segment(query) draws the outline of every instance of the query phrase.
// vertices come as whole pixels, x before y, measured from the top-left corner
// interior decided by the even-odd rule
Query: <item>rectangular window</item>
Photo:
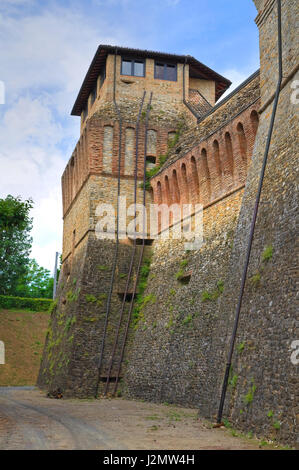
[[[174,64],[163,63],[159,62],[155,62],[155,73],[154,75],[156,79],[167,80],[173,81],[177,81],[177,66]]]
[[[145,61],[141,59],[126,59],[122,58],[121,67],[121,75],[126,75],[144,77],[145,75]]]

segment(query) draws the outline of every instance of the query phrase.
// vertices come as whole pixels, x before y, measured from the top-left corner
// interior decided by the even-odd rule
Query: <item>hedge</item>
[[[30,298],[26,298],[10,296],[0,295],[0,308],[7,309],[26,309],[34,311],[48,311],[51,306],[53,302],[51,299]]]

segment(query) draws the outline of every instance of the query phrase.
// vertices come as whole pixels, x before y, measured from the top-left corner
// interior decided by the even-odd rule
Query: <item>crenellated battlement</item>
[[[198,144],[194,146],[182,156],[172,162],[151,179],[151,186],[153,190],[154,202],[158,204],[166,204],[170,205],[174,203],[183,204],[189,203],[206,205],[245,184],[248,168],[250,164],[259,120],[258,112],[259,106],[258,100],[233,119],[210,134]],[[205,121],[201,121],[201,126],[205,127]]]

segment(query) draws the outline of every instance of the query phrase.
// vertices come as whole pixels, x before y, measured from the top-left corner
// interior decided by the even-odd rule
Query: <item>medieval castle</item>
[[[64,396],[86,397],[113,394],[159,402],[177,403],[198,408],[200,416],[215,419],[219,401],[252,216],[270,122],[278,77],[277,0],[254,0],[258,11],[256,22],[260,32],[260,69],[224,99],[218,101],[231,82],[193,57],[104,45],[98,46],[71,113],[81,118],[80,138],[62,176],[63,215],[64,221],[62,267],[56,301],[52,313],[38,383],[41,388],[50,391],[60,388]],[[291,361],[292,345],[297,338],[295,302],[296,288],[296,260],[295,253],[297,200],[296,195],[298,124],[298,105],[291,100],[293,82],[298,78],[298,8],[296,0],[282,0],[281,8],[283,77],[254,236],[224,411],[237,427],[293,445],[298,437],[298,365]],[[98,239],[96,232],[99,204],[113,204],[118,215],[127,208],[120,205],[118,196],[126,196],[127,207],[133,203],[179,205],[200,203],[203,207],[203,246],[197,250],[185,251],[184,240],[170,238],[130,237],[117,219],[112,239]]]

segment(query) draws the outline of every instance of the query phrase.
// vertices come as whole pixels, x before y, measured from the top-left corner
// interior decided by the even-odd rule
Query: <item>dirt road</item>
[[[232,436],[231,431],[224,429],[212,429],[197,419],[196,410],[164,405],[125,400],[124,399],[78,400],[50,399],[38,390],[28,387],[2,387],[0,391],[0,449],[113,449],[187,449],[258,449],[258,441]]]

